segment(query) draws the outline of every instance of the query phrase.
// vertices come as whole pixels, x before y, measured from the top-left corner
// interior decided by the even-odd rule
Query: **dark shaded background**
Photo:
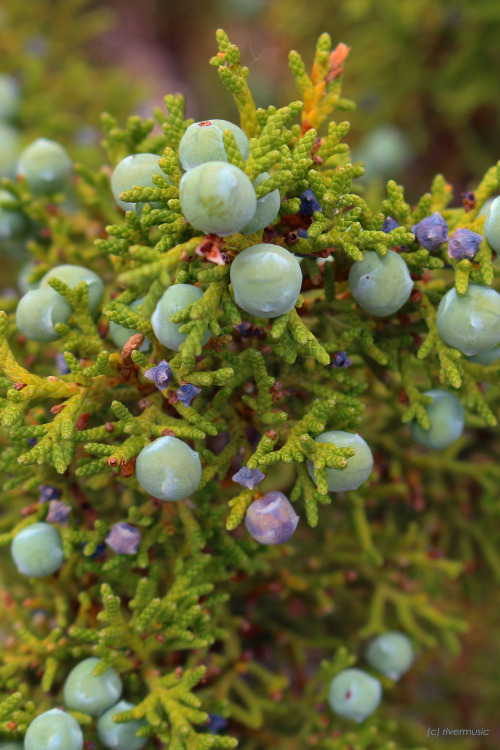
[[[498,136],[500,125],[500,66],[498,62],[498,40],[500,36],[500,4],[497,0],[455,1],[443,0],[311,0],[143,0],[139,3],[112,0],[100,4],[115,10],[114,28],[94,48],[94,54],[125,66],[135,80],[151,83],[153,95],[143,108],[148,111],[150,102],[159,103],[164,92],[181,90],[187,97],[189,115],[199,120],[211,117],[235,118],[235,107],[207,62],[216,49],[214,32],[221,25],[242,50],[242,58],[250,69],[250,84],[258,106],[282,105],[298,97],[286,62],[289,49],[296,48],[310,64],[318,34],[327,30],[335,43],[343,41],[352,47],[346,66],[344,94],[358,103],[358,110],[349,116],[352,125],[350,144],[356,149],[366,133],[387,123],[399,127],[411,144],[404,181],[412,201],[429,188],[432,177],[440,171],[456,186],[456,195],[473,187],[485,170],[499,159]],[[386,177],[401,177],[397,170]]]

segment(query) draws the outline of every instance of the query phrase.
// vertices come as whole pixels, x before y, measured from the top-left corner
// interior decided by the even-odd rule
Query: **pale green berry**
[[[134,704],[122,700],[104,713],[99,719],[97,723],[97,730],[99,738],[106,747],[115,750],[141,750],[147,742],[146,738],[137,736],[137,731],[148,724],[144,719],[127,721],[123,723],[118,723],[112,720],[115,715],[135,708]]]
[[[496,198],[498,196],[492,196],[485,201],[480,210],[479,210],[476,218],[479,218],[486,215],[488,212],[490,207]]]
[[[256,232],[266,228],[277,216],[280,207],[281,199],[279,190],[275,189],[261,198],[257,199],[256,209],[253,217],[240,231],[245,234]],[[252,182],[255,187],[271,177],[267,172],[263,172]]]
[[[40,284],[41,288],[49,287],[48,279],[55,278],[61,281],[70,288],[74,288],[80,282],[85,281],[88,286],[88,290],[89,310],[93,316],[98,310],[104,297],[105,288],[102,280],[95,272],[82,266],[63,264],[55,267],[49,270],[41,279]]]
[[[200,164],[184,174],[180,184],[180,200],[183,213],[187,221],[194,227],[206,233],[224,236],[238,232],[253,218],[256,208],[256,195],[251,181],[243,171],[231,164],[221,161],[212,161]]]
[[[369,133],[361,143],[356,157],[365,163],[365,175],[368,179],[389,177],[401,173],[412,154],[413,149],[405,134],[397,127],[390,125],[381,125]]]
[[[28,216],[15,208],[9,206],[9,202],[13,201],[13,197],[8,191],[0,190],[0,202],[4,205],[0,205],[0,249],[15,258],[22,257],[26,252],[26,243],[32,237],[33,225]]]
[[[109,668],[103,673],[96,676],[93,671],[101,661],[98,657],[90,657],[80,662],[69,674],[64,685],[64,703],[70,710],[83,712],[93,716],[99,716],[118,701],[121,696],[123,687],[120,677],[113,668]]]
[[[442,298],[438,307],[436,322],[438,332],[445,343],[469,356],[483,353],[491,350],[500,344],[500,294],[488,287],[473,283],[469,283],[467,292],[462,296],[457,295],[455,288],[450,289]]]
[[[246,161],[249,155],[249,139],[241,128],[229,121],[216,119],[193,123],[185,132],[179,144],[179,159],[184,170],[189,170],[203,163],[215,161],[228,161],[223,141],[223,130],[230,130],[234,136],[243,160]]]
[[[137,480],[144,490],[154,497],[167,501],[176,501],[181,500],[193,494],[196,490],[201,480],[201,465],[199,454],[182,441],[172,436],[163,436],[155,440],[145,447],[138,455],[135,467]]]
[[[152,179],[155,174],[167,179],[166,175],[161,169],[159,165],[160,156],[150,153],[142,153],[128,156],[121,160],[116,166],[111,177],[111,189],[114,197],[117,203],[124,211],[133,210],[140,214],[142,210],[142,203],[126,202],[120,199],[120,194],[127,190],[130,190],[137,186],[144,187],[156,187]],[[151,204],[153,208],[161,208],[162,204],[159,200]]]
[[[0,122],[0,177],[15,177],[16,165],[20,149],[20,136],[18,131],[8,123]]]
[[[16,79],[11,76],[3,73],[0,77],[0,120],[2,121],[14,119],[18,113],[21,99],[20,94],[20,88]]]
[[[498,253],[500,250],[500,196],[497,196],[491,203],[488,208],[484,225],[484,235],[490,247]]]
[[[67,323],[71,314],[71,307],[67,301],[50,287],[44,287],[29,291],[19,300],[16,311],[16,326],[28,339],[42,343],[53,341],[60,336],[55,329],[56,323]]]
[[[413,439],[425,448],[439,450],[447,447],[456,441],[462,433],[465,425],[465,413],[462,404],[454,394],[443,390],[427,390],[424,395],[429,396],[433,399],[432,403],[424,407],[430,421],[429,429],[422,428],[415,420],[410,423],[410,428]]]
[[[349,286],[351,294],[361,308],[372,315],[379,317],[383,317],[391,315],[400,309],[409,299],[413,284],[408,268],[401,256],[390,250],[383,258],[373,251],[365,252],[362,262],[355,262],[349,271]]]
[[[31,577],[42,578],[51,575],[61,567],[64,558],[61,535],[56,527],[44,522],[39,522],[26,527],[17,533],[12,542],[11,553],[14,562],[20,573]]]
[[[236,302],[241,309],[255,316],[273,318],[293,310],[299,296],[302,283],[302,272],[295,256],[287,250],[277,245],[262,243],[247,248],[237,255],[231,264],[230,277]]]
[[[488,351],[477,355],[475,355],[470,357],[470,361],[479,364],[487,366],[499,360],[500,358],[500,345]]]
[[[373,455],[368,445],[358,434],[354,434],[343,431],[328,431],[317,436],[314,442],[323,443],[331,443],[340,448],[349,447],[355,449],[355,454],[347,459],[347,466],[343,469],[327,468],[327,476],[328,490],[336,492],[352,490],[356,489],[368,479],[371,473],[373,465]],[[307,466],[311,478],[315,480],[314,463],[309,460]]]
[[[57,142],[43,138],[39,138],[29,145],[20,155],[17,166],[17,175],[25,179],[31,191],[35,194],[48,194],[64,190],[69,184],[72,172],[72,162],[65,149]]]
[[[19,289],[23,295],[30,291],[39,287],[40,281],[32,282],[28,281],[37,266],[34,261],[29,261],[23,265],[20,270],[17,277],[17,285]]]
[[[337,715],[351,719],[358,723],[362,722],[378,708],[382,695],[382,687],[380,681],[360,669],[352,668],[341,671],[331,682],[329,693],[329,702],[332,709]]]
[[[133,329],[129,329],[111,320],[109,327],[109,331],[111,338],[117,347],[122,350],[132,336],[139,333]],[[140,297],[128,305],[132,310],[136,311],[141,304],[143,303],[144,297]],[[151,343],[146,337],[139,349],[142,352],[150,351]]]
[[[190,304],[197,301],[203,296],[203,292],[199,288],[189,284],[176,284],[171,286],[164,292],[155,309],[151,318],[153,330],[158,340],[165,346],[178,352],[188,335],[178,330],[186,323],[173,323],[170,318],[177,312],[181,310]],[[207,330],[204,335],[202,342],[202,346],[209,340],[211,333]]]
[[[366,655],[367,660],[372,667],[384,675],[395,681],[408,671],[413,663],[414,659],[414,652],[412,644],[410,640],[405,634],[398,632],[386,632],[375,638],[370,644],[367,650]]]
[[[53,709],[36,717],[29,726],[24,739],[24,750],[83,750],[83,734],[78,722],[69,714],[59,709]]]

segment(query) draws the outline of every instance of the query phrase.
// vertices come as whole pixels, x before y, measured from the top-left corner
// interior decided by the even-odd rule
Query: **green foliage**
[[[306,50],[325,28],[354,49],[348,65],[347,84],[350,93],[360,105],[360,113],[352,119],[357,138],[369,132],[376,126],[390,124],[400,127],[409,138],[419,157],[414,170],[405,177],[406,185],[414,190],[434,172],[437,158],[441,169],[462,187],[486,169],[497,154],[496,134],[500,121],[500,111],[496,96],[498,83],[496,69],[492,61],[497,42],[498,8],[494,0],[480,0],[475,4],[462,0],[450,4],[447,0],[352,0],[334,0],[330,3],[310,2],[305,13],[301,0],[273,0],[262,9],[261,22],[282,48],[282,55],[293,45]]]
[[[224,139],[229,158],[252,179],[265,170],[271,176],[256,187],[257,197],[279,188],[282,208],[273,226],[252,235],[204,236],[184,221],[180,206],[178,144],[188,125],[181,95],[165,97],[166,112],[154,112],[162,134],[153,133],[153,120],[130,119],[122,130],[109,115],[103,119],[109,164],[99,172],[81,166],[77,186],[80,209],[75,215],[30,193],[25,184],[4,181],[26,213],[48,230],[31,248],[36,262],[33,281],[61,262],[88,266],[106,281],[105,305],[97,320],[89,314],[86,284],[70,288],[55,278],[50,285],[70,303],[73,312],[54,346],[41,346],[20,336],[14,321],[15,304],[5,300],[0,318],[1,471],[5,512],[1,519],[0,543],[6,548],[20,528],[47,518],[49,505],[36,499],[39,484],[56,486],[72,510],[68,524],[60,526],[66,558],[58,575],[35,583],[16,574],[6,555],[1,574],[5,593],[2,624],[9,636],[0,647],[0,732],[20,739],[33,716],[60,704],[63,680],[77,662],[93,654],[118,671],[124,682],[124,698],[137,706],[119,719],[146,719],[144,734],[170,750],[241,747],[245,750],[360,747],[369,750],[420,746],[425,733],[416,723],[393,723],[389,680],[378,718],[355,728],[333,717],[323,704],[333,675],[355,663],[369,636],[394,628],[409,634],[420,649],[459,650],[468,615],[459,587],[475,580],[470,561],[484,565],[490,586],[500,579],[498,512],[499,461],[494,441],[478,460],[474,436],[495,426],[499,406],[498,363],[482,367],[442,342],[436,328],[436,305],[450,286],[464,292],[469,282],[499,285],[486,241],[474,261],[450,262],[444,245],[432,254],[417,242],[411,227],[426,216],[440,210],[451,231],[459,227],[482,231],[481,204],[499,188],[499,167],[492,167],[478,187],[474,206],[449,207],[452,189],[440,175],[414,208],[406,202],[403,187],[390,180],[379,208],[370,208],[353,185],[364,169],[348,162],[347,122],[325,124],[333,108],[352,109],[352,103],[341,97],[343,46],[332,51],[329,35],[321,35],[310,75],[296,52],[289,61],[302,99],[281,108],[255,109],[237,47],[219,30],[219,54],[211,61],[235,101],[250,142],[250,157],[243,163],[227,130]],[[240,251],[262,241],[278,244],[301,256],[305,282],[295,308],[272,321],[241,314],[229,283],[230,262]],[[146,495],[133,475],[136,456],[151,439],[172,434],[190,443],[201,456],[202,482],[192,499],[166,504]],[[347,270],[369,250],[400,253],[416,282],[409,303],[391,319],[374,319],[357,308],[348,292]],[[238,487],[231,477],[243,465],[266,474],[262,487],[286,492],[303,520],[291,542],[277,548],[258,546],[241,526],[247,506],[263,493]],[[469,433],[441,453],[424,452],[411,441],[406,422],[414,418],[426,428],[426,392],[438,379],[465,403]],[[316,443],[313,438],[326,430],[359,431],[376,456],[372,480],[351,493],[327,495],[326,467],[342,470],[354,449]],[[155,176],[153,187],[125,190],[120,199],[143,204],[142,212],[119,213],[110,195],[109,170],[128,153],[157,152],[166,178]],[[149,319],[160,297],[173,282],[196,284],[204,295],[174,316],[186,338],[178,353],[164,348],[154,336]],[[132,525],[142,533],[137,552],[117,555],[105,541],[119,520]],[[144,373],[165,359],[173,370],[170,385],[161,392]],[[138,331],[120,352],[106,333],[109,320]],[[322,208],[310,217],[300,213],[300,195],[311,188]],[[218,735],[207,732],[208,713],[229,718],[229,727]],[[181,402],[176,392],[186,382],[202,389],[190,406]],[[86,738],[96,742],[95,721],[78,713]],[[71,372],[61,375],[53,360],[61,352]],[[381,228],[388,215],[400,225],[387,233]],[[305,467],[310,458],[316,467],[317,487]],[[138,351],[146,336],[154,345],[149,354]],[[337,365],[340,352],[349,354],[350,368]],[[129,305],[140,296],[144,300],[136,311]]]
[[[139,89],[114,68],[88,63],[88,47],[112,27],[114,22],[113,14],[106,9],[92,7],[88,0],[69,0],[63,3],[54,3],[49,0],[34,0],[29,11],[14,0],[6,0],[2,5],[2,17],[0,23],[0,45],[2,49],[2,72],[12,74],[21,83],[21,106],[16,122],[24,142],[28,143],[38,136],[54,139],[64,144],[76,158],[83,158],[87,164],[98,164],[99,118],[104,110],[122,118],[139,99]]]

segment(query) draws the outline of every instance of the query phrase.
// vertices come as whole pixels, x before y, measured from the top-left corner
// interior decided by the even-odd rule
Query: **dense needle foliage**
[[[389,180],[385,199],[377,209],[368,206],[355,187],[364,167],[349,162],[348,121],[329,121],[333,111],[349,111],[355,106],[340,93],[346,46],[332,47],[328,34],[321,35],[310,74],[296,51],[288,58],[301,98],[285,106],[256,109],[236,46],[218,30],[219,51],[211,61],[235,101],[251,150],[245,162],[230,130],[222,134],[227,160],[253,180],[265,171],[270,177],[255,185],[256,199],[280,190],[279,214],[271,225],[253,234],[205,235],[186,222],[179,198],[179,142],[192,121],[186,119],[182,95],[169,95],[150,121],[132,116],[123,129],[110,114],[102,117],[108,160],[99,172],[77,164],[74,188],[79,204],[68,212],[61,195],[32,195],[27,180],[3,181],[17,208],[37,223],[28,282],[44,281],[72,306],[68,322],[56,324],[57,340],[41,345],[21,334],[14,320],[19,294],[7,293],[0,301],[1,470],[4,508],[1,524],[3,596],[0,731],[4,739],[21,739],[34,716],[63,705],[63,684],[74,666],[93,655],[117,671],[123,682],[123,699],[136,706],[122,713],[123,720],[146,719],[139,733],[149,739],[147,747],[193,750],[215,747],[318,749],[417,747],[425,731],[407,718],[395,723],[399,695],[390,679],[379,675],[385,691],[380,709],[357,728],[332,713],[326,702],[332,677],[351,665],[370,670],[363,655],[371,636],[392,629],[409,635],[420,658],[436,647],[457,653],[469,618],[459,590],[473,579],[475,562],[493,584],[500,578],[497,511],[499,470],[498,443],[492,440],[499,403],[498,364],[481,365],[445,343],[436,326],[437,307],[449,288],[466,300],[469,284],[498,287],[491,248],[482,238],[472,257],[449,257],[447,238],[432,250],[419,222],[438,213],[452,235],[462,228],[483,236],[482,204],[499,189],[499,168],[493,165],[460,207],[450,207],[452,188],[440,174],[415,206],[406,203],[403,187]],[[254,317],[238,308],[230,284],[231,262],[244,249],[264,242],[279,245],[301,259],[303,283],[296,307],[271,319]],[[178,437],[199,454],[203,471],[198,489],[188,500],[167,503],[147,495],[135,477],[136,458],[152,439]],[[370,250],[382,258],[396,251],[414,283],[407,303],[386,317],[375,317],[353,302],[348,271]],[[17,573],[8,555],[12,539],[32,524],[47,521],[60,530],[64,560],[57,574],[36,580]],[[301,521],[287,544],[271,546],[256,543],[242,524],[249,504],[275,489],[287,494]],[[457,395],[466,411],[466,432],[444,450],[425,450],[412,439],[407,423],[413,420],[424,430],[430,427],[428,390],[437,386]],[[370,447],[375,461],[370,479],[353,492],[328,493],[331,470],[342,473],[354,449],[314,440],[325,431],[358,432]],[[185,339],[177,352],[159,343],[150,319],[160,299],[173,283],[196,285],[202,296],[175,314]],[[153,187],[136,187],[121,194],[121,200],[143,206],[124,214],[112,199],[110,172],[123,158],[136,153],[158,154],[163,174],[152,175]],[[59,264],[83,265],[101,277],[107,289],[98,316],[89,313],[87,283],[71,287],[49,273]],[[92,748],[100,748],[93,716],[72,710]],[[256,487],[246,479],[232,479],[243,466],[266,475]],[[131,338],[117,347],[110,323],[130,329]]]

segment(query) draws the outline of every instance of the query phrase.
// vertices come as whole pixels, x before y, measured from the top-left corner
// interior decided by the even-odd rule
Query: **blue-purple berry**
[[[162,360],[158,365],[150,368],[144,372],[144,376],[155,384],[159,391],[163,391],[167,389],[170,383],[172,376],[172,372],[170,364],[166,360]]]
[[[70,506],[63,502],[58,500],[49,500],[49,511],[46,517],[46,521],[50,523],[57,523],[64,526],[68,526],[68,519],[72,510]]]
[[[412,226],[412,231],[419,243],[426,249],[430,251],[438,249],[448,238],[448,224],[437,210],[430,216],[423,219],[415,225]]]
[[[316,212],[322,212],[322,208],[314,193],[311,189],[308,189],[300,195],[300,208],[299,212],[304,215],[308,216],[312,216]]]
[[[483,238],[479,233],[470,230],[466,228],[461,228],[454,231],[449,240],[448,247],[448,256],[457,260],[468,259],[474,258],[478,251]]]
[[[177,398],[183,405],[187,407],[191,406],[192,401],[201,393],[201,389],[191,384],[187,383],[181,386],[180,386],[176,393]]]
[[[233,481],[249,489],[253,489],[265,479],[265,474],[258,469],[251,469],[247,467],[243,467],[231,477]]]
[[[137,528],[125,522],[118,522],[113,525],[105,541],[112,550],[118,554],[136,554],[141,540],[141,533]]]
[[[397,228],[399,225],[397,221],[393,218],[391,216],[387,216],[384,221],[384,222],[382,226],[382,231],[386,233],[388,233],[393,230]]]
[[[245,526],[253,538],[260,543],[270,545],[282,544],[288,541],[295,531],[299,518],[287,497],[279,491],[267,492],[262,498],[255,501],[248,507],[245,518]]]

